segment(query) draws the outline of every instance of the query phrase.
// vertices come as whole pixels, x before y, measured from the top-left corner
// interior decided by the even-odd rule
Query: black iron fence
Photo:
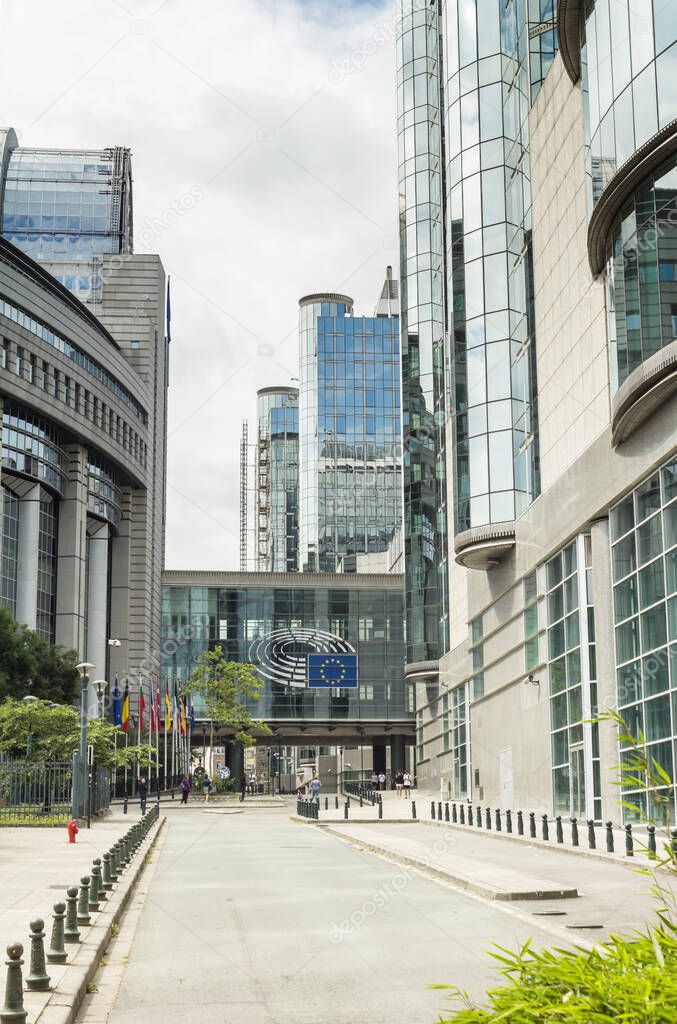
[[[0,823],[25,824],[65,824],[70,819],[72,792],[72,765],[67,763],[43,762],[36,763],[15,761],[11,762],[0,762]]]

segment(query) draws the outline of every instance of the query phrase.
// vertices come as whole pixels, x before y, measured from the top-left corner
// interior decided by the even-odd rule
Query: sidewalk
[[[494,841],[485,833],[459,828],[446,828],[422,822],[414,829],[384,821],[379,829],[359,822],[330,824],[327,831],[366,850],[379,853],[403,865],[420,865],[423,873],[489,899],[510,900],[510,905],[532,915],[556,916],[560,924],[581,936],[591,930],[590,938],[598,940],[612,932],[637,930],[654,917],[658,905],[649,890],[653,880],[632,870],[640,865],[625,861],[598,860],[568,856],[560,849],[535,842],[517,843]],[[677,891],[677,885],[667,872],[661,872],[661,882]]]

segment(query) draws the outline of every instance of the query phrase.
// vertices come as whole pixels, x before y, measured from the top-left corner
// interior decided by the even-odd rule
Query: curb
[[[98,969],[112,937],[112,929],[120,920],[139,879],[145,868],[148,857],[167,822],[164,816],[149,833],[139,850],[131,871],[124,879],[123,886],[118,882],[115,889],[111,891],[103,912],[99,911],[93,924],[87,928],[85,936],[78,946],[74,948],[74,960],[65,965],[61,978],[57,980],[47,999],[40,1009],[31,1006],[31,997],[40,994],[24,992],[24,1001],[29,1024],[74,1024],[90,983]],[[56,976],[56,965],[48,965]],[[87,962],[78,962],[87,958]]]
[[[352,824],[357,825],[373,825],[377,826],[381,825],[417,825],[421,823],[419,819],[358,819],[326,818],[312,819],[294,814],[291,814],[290,820],[300,823],[319,826],[327,828],[331,825],[348,825]]]

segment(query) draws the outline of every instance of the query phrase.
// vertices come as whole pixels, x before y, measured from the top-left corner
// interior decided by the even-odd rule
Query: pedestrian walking
[[[311,798],[313,803],[319,803],[320,792],[321,788],[321,783],[318,777],[314,777],[310,783],[310,788]]]
[[[402,792],[404,780],[404,773],[401,768],[396,774],[395,779],[395,783],[397,795],[398,799],[402,797]]]
[[[411,789],[412,783],[412,779],[411,775],[407,770],[403,774],[403,789],[405,798],[409,800]]]
[[[381,771],[378,776],[379,790],[385,790],[386,778],[385,772]]]
[[[145,776],[140,776],[138,784],[138,793],[140,805],[140,810],[142,815],[145,814],[147,801],[148,789],[147,781]]]
[[[372,771],[371,778],[371,784],[373,791],[378,787],[378,783],[379,779],[378,774],[374,771]]]
[[[240,779],[240,802],[244,802],[247,786],[247,778],[244,772],[243,772]]]
[[[204,803],[208,803],[210,794],[212,790],[212,781],[206,773],[202,785],[204,797]]]
[[[181,804],[183,805],[188,803],[188,798],[191,787],[190,778],[186,775],[184,775],[181,782]]]

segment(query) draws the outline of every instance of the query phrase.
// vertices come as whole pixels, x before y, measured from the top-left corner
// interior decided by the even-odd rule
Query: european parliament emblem
[[[307,687],[326,688],[358,688],[358,659],[357,654],[309,654],[307,658]]]

